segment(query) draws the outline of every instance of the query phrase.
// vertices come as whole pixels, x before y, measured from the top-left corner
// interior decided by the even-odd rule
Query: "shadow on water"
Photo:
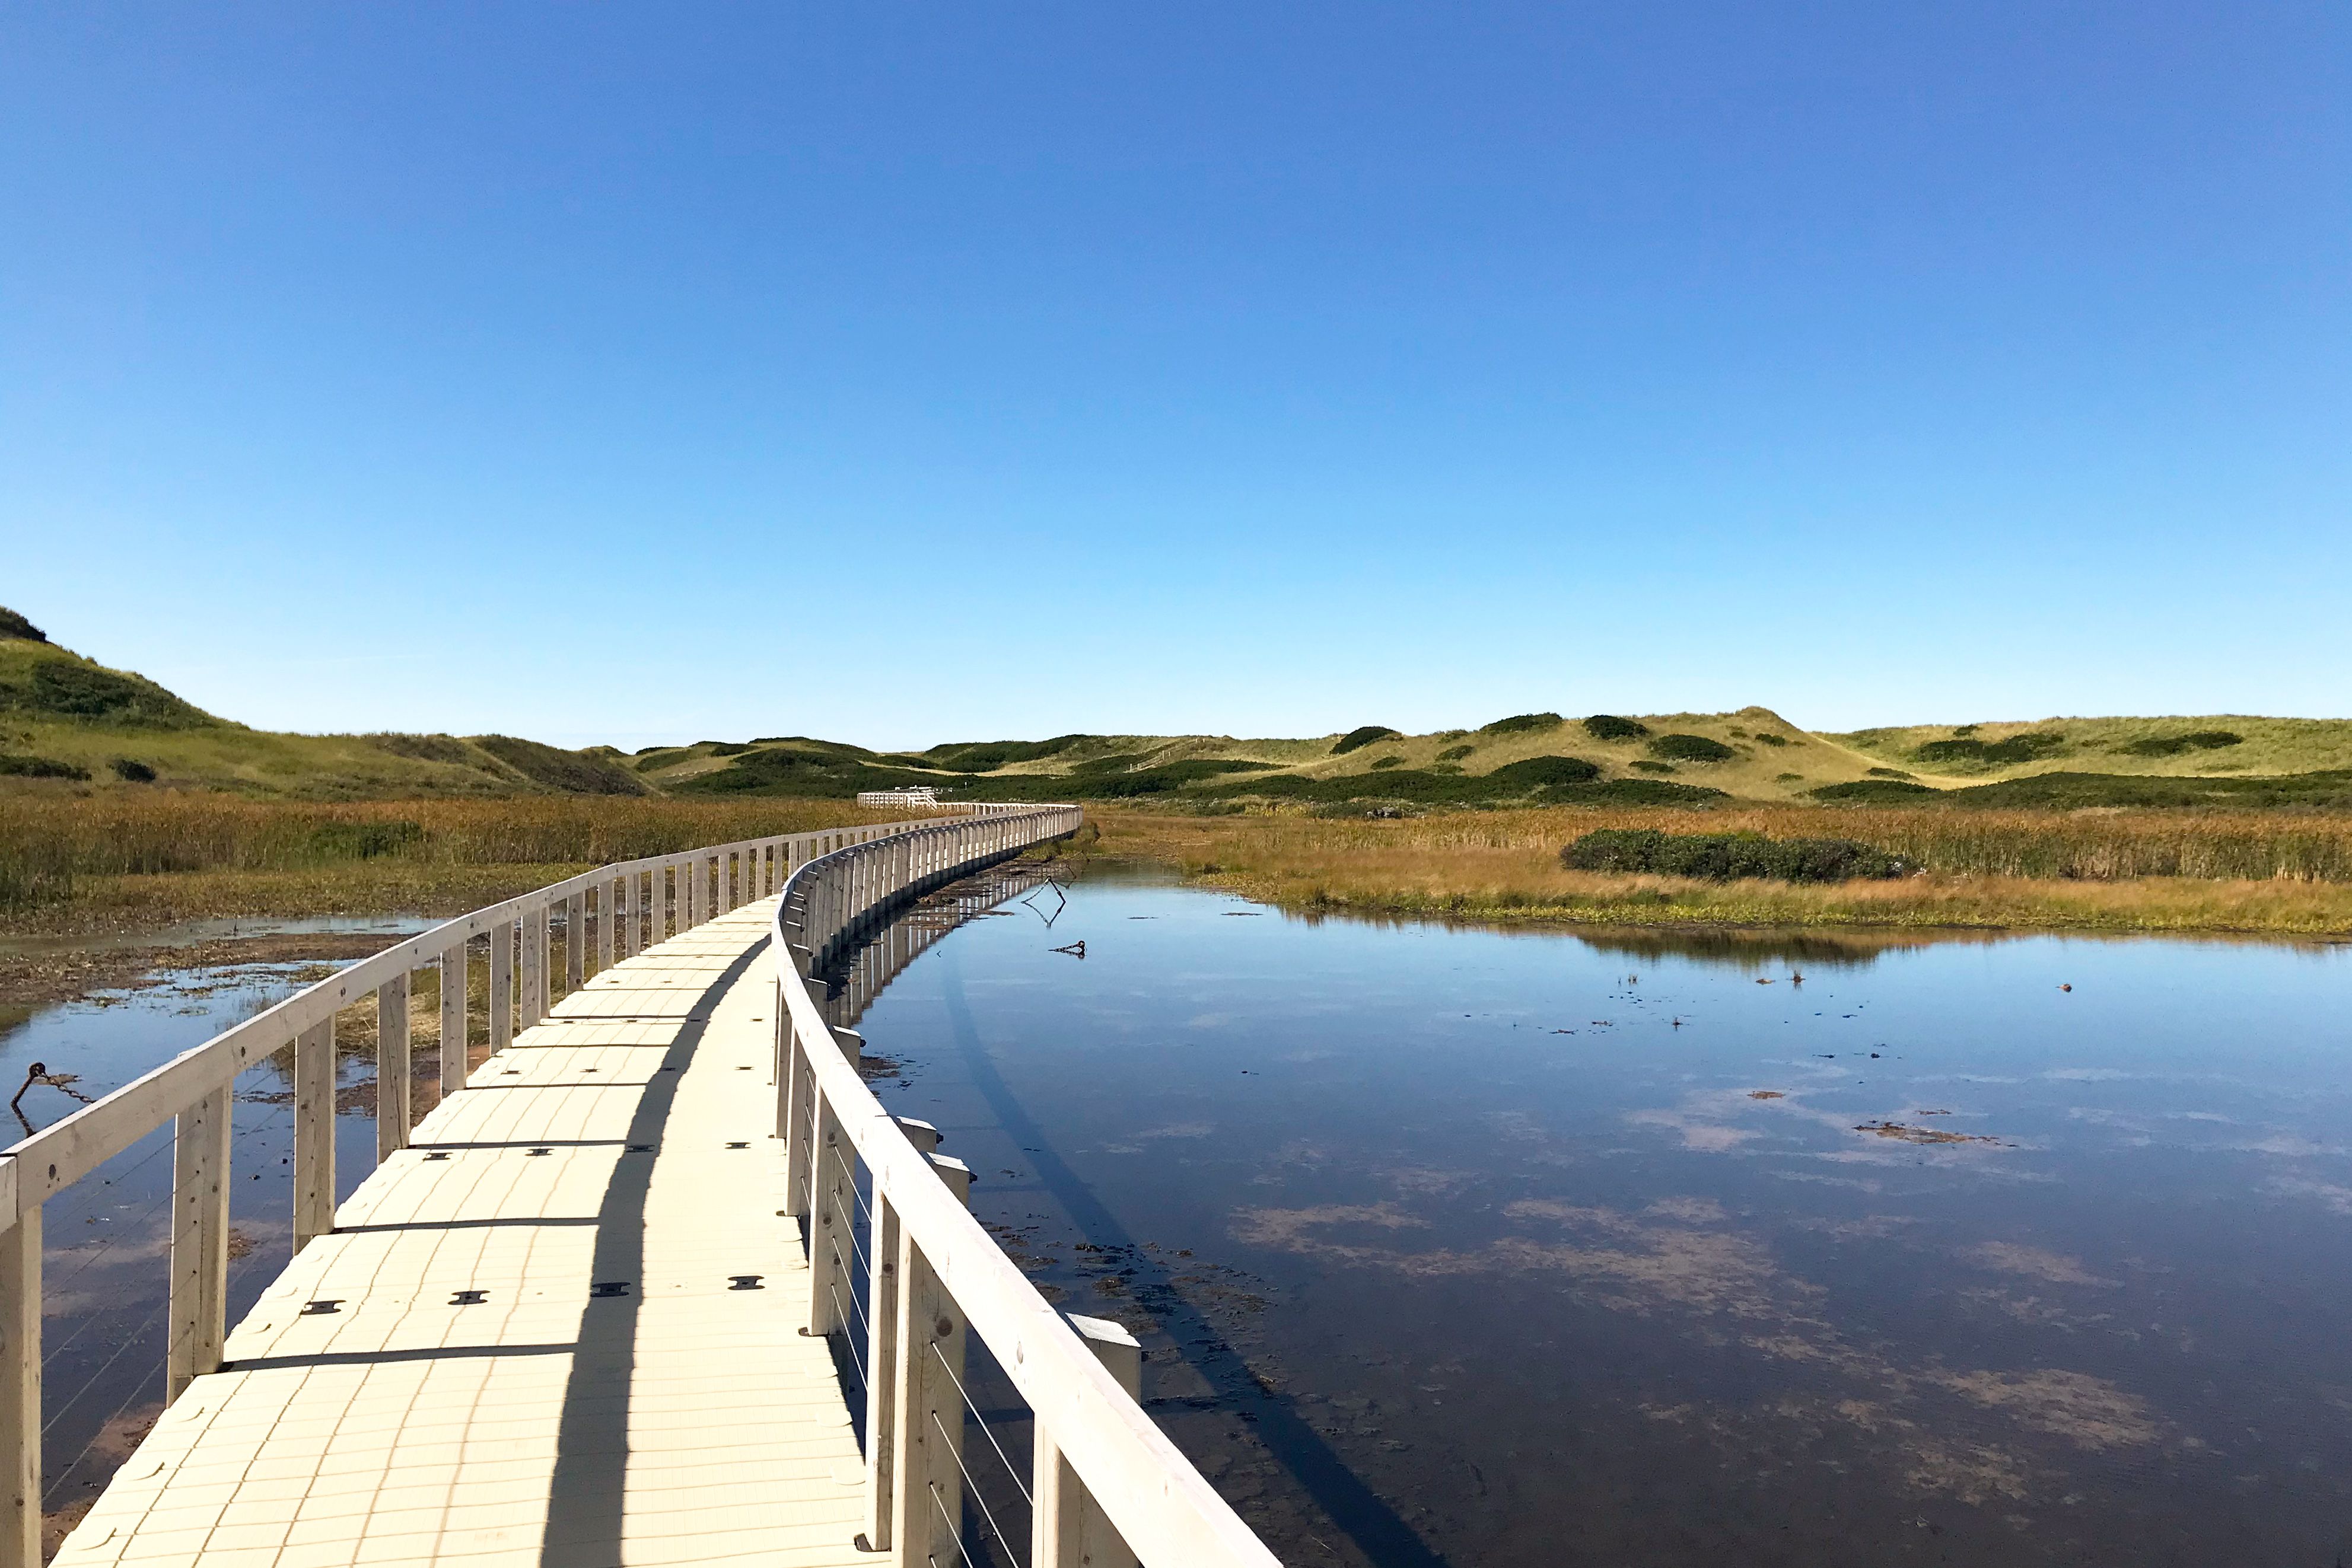
[[[1136,1271],[1129,1285],[1170,1333],[1184,1356],[1220,1396],[1220,1406],[1247,1419],[1268,1450],[1332,1521],[1371,1561],[1389,1568],[1445,1568],[1446,1559],[1432,1549],[1331,1448],[1286,1399],[1265,1386],[1225,1337],[1179,1291],[1165,1267],[1151,1257],[1089,1187],[1054,1150],[1050,1140],[996,1070],[983,1046],[967,998],[957,955],[952,946],[941,947],[939,959],[950,1033],[977,1091],[1008,1133],[1032,1155],[1041,1185],[1060,1203],[1087,1244],[1121,1250]]]

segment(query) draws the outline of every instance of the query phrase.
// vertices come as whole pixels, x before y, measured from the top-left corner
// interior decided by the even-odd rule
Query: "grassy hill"
[[[2291,774],[2352,769],[2352,721],[2287,719],[2233,715],[2158,718],[2051,718],[2040,720],[1867,729],[1829,738],[1882,763],[1914,771],[1924,780],[1963,785],[2064,771],[2187,778]]]
[[[320,800],[543,794],[650,794],[641,778],[606,755],[567,751],[513,737],[388,735],[307,736],[260,731],[210,715],[135,673],[110,669],[50,643],[23,616],[0,610],[0,787],[37,790],[218,789],[256,796]]]
[[[2250,717],[2071,718],[1810,733],[1762,706],[1727,714],[1509,716],[1475,727],[1408,736],[1378,725],[1308,738],[1072,734],[1041,739],[947,743],[919,752],[883,752],[814,737],[782,736],[622,752],[604,746],[573,752],[504,736],[299,735],[257,731],[202,711],[142,675],[107,668],[51,643],[20,616],[0,610],[0,789],[83,793],[180,788],[307,800],[547,795],[653,795],[707,800],[843,800],[862,790],[928,786],[959,799],[1129,800],[1211,814],[1264,808],[1349,814],[1496,805],[1937,804],[1984,806],[2225,805],[2352,809],[2352,721]]]

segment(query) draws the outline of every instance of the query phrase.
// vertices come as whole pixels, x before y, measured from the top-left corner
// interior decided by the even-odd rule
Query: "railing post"
[[[377,1155],[379,1164],[408,1145],[412,1116],[410,975],[404,970],[384,982],[378,989],[377,1098]]]
[[[298,1254],[311,1239],[332,1231],[335,1203],[335,1120],[336,1060],[333,1020],[331,1017],[298,1034],[294,1048],[294,1159],[295,1177],[293,1249]]]
[[[808,1333],[820,1337],[847,1327],[847,1293],[854,1289],[849,1260],[853,1231],[850,1217],[855,1200],[850,1144],[840,1122],[837,1109],[819,1088],[813,1095],[815,1122],[812,1155],[814,1163],[810,1219],[811,1304]],[[834,1044],[854,1068],[862,1051],[862,1038],[850,1030],[832,1030]]]
[[[852,1286],[845,1249],[850,1228],[844,1222],[846,1140],[835,1108],[820,1088],[815,1094],[812,1200],[809,1221],[811,1284],[810,1317],[806,1332],[813,1336],[824,1336],[845,1326],[846,1315],[840,1293]]]
[[[542,906],[526,911],[520,923],[520,1028],[525,1030],[536,1026],[544,1013],[546,980],[545,956],[546,909]]]
[[[496,924],[490,932],[489,993],[489,1043],[493,1053],[504,1051],[511,1041],[514,1030],[514,969],[516,930],[512,921]]]
[[[539,977],[536,1021],[543,1020],[551,1009],[556,980],[552,961],[552,931],[554,906],[551,901],[542,904],[534,913],[532,928],[535,934]]]
[[[226,1085],[201,1097],[174,1119],[174,1162],[166,1354],[165,1405],[173,1404],[194,1379],[219,1368],[226,1333],[231,1095]]]
[[[440,963],[440,1095],[444,1100],[465,1087],[469,1067],[468,1037],[468,945],[462,938],[443,954]]]
[[[27,1203],[0,1239],[0,1460],[6,1468],[6,1499],[11,1513],[0,1533],[0,1568],[39,1568],[42,1562],[41,1459],[42,1396],[42,1208],[37,1203]]]
[[[1138,1559],[1075,1472],[1042,1420],[1034,1426],[1033,1537],[1030,1568],[1137,1568]],[[1066,1321],[1132,1400],[1140,1401],[1140,1346],[1129,1332],[1116,1322],[1066,1314]]]
[[[684,877],[681,925],[689,927],[698,925],[706,919],[704,893],[707,867],[703,857],[698,855],[693,858],[691,873]]]
[[[786,1200],[790,1216],[799,1218],[810,1215],[811,1164],[814,1117],[811,1101],[814,1093],[814,1072],[806,1054],[813,1043],[802,1035],[796,1024],[788,1021],[788,1071],[785,1084],[783,1113],[787,1143]]]
[[[565,994],[569,996],[582,988],[585,978],[585,894],[583,889],[569,894],[565,907]]]
[[[618,922],[616,909],[618,885],[615,878],[601,878],[596,889],[597,971],[601,973],[611,968],[614,961],[614,946]]]
[[[961,1474],[964,1405],[961,1385],[964,1375],[967,1326],[961,1311],[902,1226],[898,1242],[898,1270],[903,1295],[898,1323],[891,1535],[896,1568],[923,1568],[961,1561]],[[961,1201],[970,1202],[971,1171],[959,1160],[931,1153],[929,1162]]]
[[[866,1552],[889,1550],[893,1537],[898,1419],[901,1412],[899,1346],[901,1226],[896,1208],[877,1184],[871,1194],[872,1229],[870,1234],[866,1454],[868,1461]],[[927,1155],[936,1151],[940,1136],[935,1125],[904,1117],[893,1119],[916,1150]]]

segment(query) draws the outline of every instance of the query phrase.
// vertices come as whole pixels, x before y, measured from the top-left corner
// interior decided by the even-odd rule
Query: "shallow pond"
[[[1610,936],[1303,918],[1111,868],[962,925],[913,962],[859,1023],[900,1073],[877,1085],[893,1110],[934,1121],[979,1176],[973,1208],[1063,1304],[1139,1330],[1152,1411],[1291,1563],[2333,1563],[2352,1546],[2352,948],[2164,940]]]

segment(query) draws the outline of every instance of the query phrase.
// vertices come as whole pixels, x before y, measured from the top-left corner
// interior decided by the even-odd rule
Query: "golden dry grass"
[[[1628,925],[1853,925],[2253,932],[2331,935],[2352,932],[2352,821],[2252,814],[1839,811],[1765,809],[1742,812],[1538,810],[1467,813],[1403,821],[1328,820],[1286,816],[1180,818],[1129,810],[1091,810],[1099,831],[1088,852],[1155,860],[1225,886],[1292,907]],[[1776,838],[1833,831],[1913,856],[1932,869],[1923,876],[1810,886],[1748,881],[1726,883],[1566,871],[1558,860],[1560,846],[1601,826],[1765,832]]]

